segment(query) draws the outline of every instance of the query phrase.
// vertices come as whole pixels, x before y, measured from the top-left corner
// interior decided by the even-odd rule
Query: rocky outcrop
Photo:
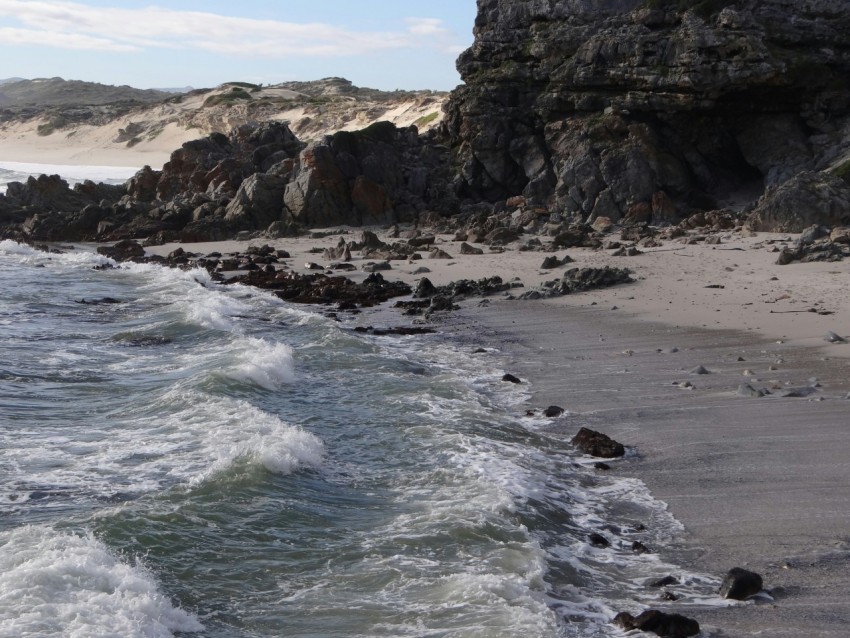
[[[299,228],[339,225],[366,225],[415,221],[423,211],[437,208],[449,213],[453,203],[449,187],[447,150],[418,135],[416,127],[400,129],[385,121],[356,132],[340,132],[310,146],[301,143],[284,123],[242,125],[228,135],[216,134],[184,144],[159,171],[144,167],[121,188],[87,183],[72,190],[57,176],[10,185],[7,197],[0,196],[0,225],[20,225],[4,234],[38,240],[80,240],[113,241],[124,238],[147,238],[148,242],[221,240],[243,231],[262,232],[275,237],[297,232]]]
[[[827,173],[804,171],[785,182],[768,190],[747,220],[746,226],[755,231],[763,231],[801,233],[811,225],[841,226],[850,224],[850,187],[843,179]]]
[[[438,167],[436,155],[424,147],[415,128],[399,129],[388,122],[380,122],[358,132],[339,132],[319,143],[312,144],[302,151],[294,167],[292,180],[286,187],[284,198],[285,218],[306,226],[325,226],[337,224],[368,225],[413,221],[428,201],[438,205],[429,177]]]
[[[451,140],[458,166],[457,191],[461,197],[496,202],[522,193],[529,202],[545,205],[584,221],[604,216],[614,221],[641,214],[659,222],[678,218],[696,209],[709,210],[743,192],[753,199],[766,187],[775,188],[803,170],[824,170],[840,153],[850,105],[850,4],[836,0],[773,0],[682,2],[675,0],[529,1],[479,0],[474,45],[461,56],[457,66],[466,84],[451,96],[444,130]]]

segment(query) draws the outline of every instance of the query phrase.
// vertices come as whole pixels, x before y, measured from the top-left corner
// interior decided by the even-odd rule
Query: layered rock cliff
[[[850,3],[843,0],[596,0],[479,0],[474,45],[459,58],[458,67],[466,84],[451,95],[445,127],[460,171],[456,186],[460,197],[496,201],[521,194],[531,201],[586,220],[598,217],[665,220],[679,217],[695,209],[708,209],[754,200],[767,190],[768,195],[803,171],[822,171],[840,165],[850,145]]]

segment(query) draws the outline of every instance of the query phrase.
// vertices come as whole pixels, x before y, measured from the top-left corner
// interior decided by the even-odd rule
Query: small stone
[[[690,374],[699,375],[705,375],[710,374],[709,370],[707,370],[704,366],[700,365],[690,370]]]
[[[515,384],[518,384],[522,383],[520,379],[512,374],[506,373],[502,378],[502,382],[507,382]]]
[[[843,337],[831,331],[825,336],[825,340],[830,343],[847,343],[847,340]]]
[[[601,471],[607,471],[611,470],[611,466],[609,464],[602,462],[597,462],[595,463],[594,464],[594,468]]]
[[[751,398],[760,398],[765,396],[765,392],[762,390],[758,390],[754,388],[748,384],[743,384],[738,386],[737,393],[739,396]]]
[[[634,541],[631,547],[632,551],[637,554],[641,554],[650,553],[649,548],[639,541]]]
[[[558,406],[553,405],[548,407],[544,411],[544,416],[549,418],[553,418],[561,415],[564,413],[564,409]]]

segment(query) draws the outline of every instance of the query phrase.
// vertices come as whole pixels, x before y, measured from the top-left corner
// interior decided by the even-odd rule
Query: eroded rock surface
[[[603,216],[613,221],[640,215],[658,222],[681,217],[693,209],[711,210],[744,192],[751,200],[766,188],[776,188],[802,171],[823,171],[844,153],[850,100],[850,4],[836,0],[769,0],[686,3],[670,0],[535,1],[479,0],[474,45],[459,58],[458,68],[466,84],[452,94],[445,124],[460,168],[457,188],[462,197],[495,201],[521,194],[529,201],[559,209],[585,222]]]

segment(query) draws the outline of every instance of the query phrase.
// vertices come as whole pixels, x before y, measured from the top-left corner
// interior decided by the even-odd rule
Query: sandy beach
[[[465,338],[508,356],[514,374],[531,384],[530,410],[558,404],[568,412],[544,427],[568,439],[583,425],[607,433],[635,452],[612,466],[614,472],[642,479],[687,531],[674,547],[663,549],[681,565],[720,577],[731,567],[741,566],[761,573],[772,596],[719,608],[680,610],[700,620],[706,636],[844,636],[850,617],[850,607],[845,594],[850,578],[845,566],[850,558],[850,452],[850,345],[827,343],[827,332],[850,335],[850,266],[845,262],[776,266],[776,249],[793,241],[795,236],[762,234],[746,237],[730,231],[718,245],[668,243],[634,257],[612,257],[609,251],[574,249],[555,253],[576,259],[569,267],[613,265],[633,269],[635,283],[543,301],[469,300],[444,328],[463,331]],[[519,251],[514,244],[504,251],[461,256],[458,243],[443,235],[437,245],[453,257],[394,263],[384,277],[414,283],[425,275],[436,285],[494,275],[522,281],[526,289],[560,276],[563,269],[540,270],[545,253]],[[182,248],[199,253],[238,251],[264,242],[291,252],[291,269],[305,271],[308,262],[324,263],[314,249],[359,239],[360,229],[334,229],[323,237],[186,245]],[[738,395],[741,383],[770,390],[771,395],[755,399]],[[163,256],[178,246],[173,244],[147,249]],[[677,612],[675,604],[659,602],[659,608]],[[693,374],[702,365],[710,374]],[[352,264],[363,265],[356,252]],[[431,272],[414,274],[422,266]]]

